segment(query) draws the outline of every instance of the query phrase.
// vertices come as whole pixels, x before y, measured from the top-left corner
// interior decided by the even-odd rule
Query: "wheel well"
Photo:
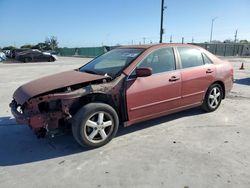
[[[224,100],[225,96],[225,86],[223,82],[221,81],[216,81],[210,85],[217,84],[218,84],[222,87],[223,93],[223,97],[222,97]]]
[[[94,102],[99,102],[107,104],[114,108],[114,109],[117,113],[119,117],[120,113],[119,115],[119,110],[117,106],[118,105],[115,105],[114,101],[113,101],[111,96],[101,93],[91,93],[93,94],[89,94],[80,98],[79,101],[78,100],[76,107],[75,105],[73,110],[72,108],[72,114],[74,114],[83,106],[89,103]]]

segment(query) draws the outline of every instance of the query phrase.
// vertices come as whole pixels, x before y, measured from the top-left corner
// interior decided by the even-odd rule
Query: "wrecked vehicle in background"
[[[15,57],[15,59],[16,59],[25,63],[28,62],[53,62],[57,59],[56,55],[52,55],[51,53],[46,52],[42,52],[38,50],[28,50],[26,51],[17,53]]]
[[[13,99],[10,105],[12,113],[15,117],[17,122],[21,124],[28,124],[40,138],[46,135],[55,134],[70,127],[76,141],[82,146],[95,147],[99,147],[107,143],[115,136],[120,124],[127,126],[150,119],[158,117],[190,108],[201,106],[205,111],[210,112],[215,111],[219,106],[222,100],[231,89],[233,84],[233,69],[230,63],[221,60],[207,51],[199,47],[190,45],[178,44],[160,44],[156,45],[130,46],[117,48],[103,55],[96,58],[80,68],[35,80],[21,86],[14,92]]]

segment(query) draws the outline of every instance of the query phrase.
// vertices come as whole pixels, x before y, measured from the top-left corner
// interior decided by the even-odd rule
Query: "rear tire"
[[[220,84],[212,84],[208,89],[205,96],[202,106],[202,109],[207,112],[212,112],[216,110],[220,105],[224,94],[223,91],[223,90]]]
[[[109,105],[102,103],[89,103],[81,108],[76,114],[73,119],[72,128],[72,132],[73,136],[77,142],[79,144],[83,147],[95,148],[100,147],[110,142],[117,132],[119,124],[118,116],[115,110]]]

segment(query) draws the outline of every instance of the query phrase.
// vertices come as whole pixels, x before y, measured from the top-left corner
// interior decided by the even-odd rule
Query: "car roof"
[[[156,44],[138,45],[125,45],[118,48],[137,48],[148,49],[152,47],[190,47],[199,48],[198,46],[189,44],[175,43],[161,43],[159,44],[160,43]]]

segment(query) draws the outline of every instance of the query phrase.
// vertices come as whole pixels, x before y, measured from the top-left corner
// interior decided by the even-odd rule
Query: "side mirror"
[[[139,67],[141,68],[136,68],[136,77],[145,77],[153,75],[152,74],[152,68],[148,67]]]

